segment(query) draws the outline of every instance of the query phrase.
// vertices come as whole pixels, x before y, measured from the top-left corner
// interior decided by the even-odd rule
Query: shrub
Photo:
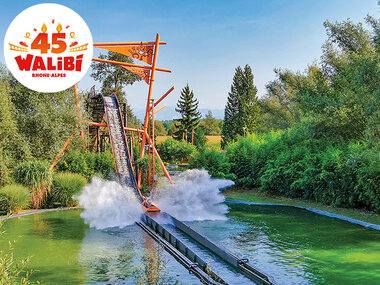
[[[370,209],[372,209],[380,213],[380,152],[378,148],[374,148],[372,149],[366,149],[363,151],[359,152],[355,149],[351,149],[349,150],[355,153],[361,153],[360,163],[357,163],[358,166],[356,171],[357,183],[354,187],[354,191],[358,196],[359,203]]]
[[[236,142],[228,146],[226,150],[228,159],[231,164],[231,172],[235,174],[237,178],[236,183],[239,185],[246,187],[258,187],[261,185],[259,180],[261,171],[266,165],[268,161],[272,159],[285,147],[280,140],[282,133],[280,132],[273,132],[261,135],[251,134],[245,138],[241,138]]]
[[[157,149],[159,153],[161,158],[164,162],[175,163],[179,163],[189,159],[194,152],[196,151],[196,147],[184,141],[179,141],[175,140],[172,138],[168,138],[168,139],[161,143],[157,144]]]
[[[79,174],[75,173],[65,172],[55,174],[53,178],[53,182],[51,190],[46,200],[45,206],[48,207],[58,207],[56,206],[67,207],[76,206],[78,202],[73,199],[74,195],[78,194],[87,183],[87,179],[83,176]]]
[[[15,213],[21,210],[29,207],[31,203],[31,198],[30,191],[25,187],[21,185],[17,184],[12,184],[2,187],[0,190],[0,210],[4,213]]]
[[[66,155],[63,161],[60,161],[57,165],[58,171],[69,171],[75,173],[81,174],[89,180],[95,175],[99,175],[107,180],[110,176],[115,170],[114,158],[111,151],[107,151],[102,153],[82,152],[73,152]]]
[[[190,160],[190,168],[205,168],[209,173],[213,177],[226,178],[226,175],[230,172],[231,166],[225,154],[212,149],[212,150],[203,149],[196,153]],[[234,177],[230,175],[229,177]]]
[[[231,173],[236,175],[236,184],[246,187],[256,187],[268,193],[275,195],[281,195],[294,198],[310,199],[325,204],[339,207],[362,208],[380,212],[380,158],[378,146],[356,141],[349,143],[337,139],[333,140],[326,138],[314,138],[301,124],[287,131],[280,133],[270,133],[258,135],[251,135],[246,138],[241,138],[236,142],[227,147],[227,154],[231,167]]]
[[[51,184],[52,180],[52,172],[49,168],[48,162],[44,161],[30,161],[19,164],[16,168],[14,173],[15,181],[21,184],[30,188],[32,192],[32,196],[33,206],[36,210],[40,207],[46,197],[47,193],[50,189]]]

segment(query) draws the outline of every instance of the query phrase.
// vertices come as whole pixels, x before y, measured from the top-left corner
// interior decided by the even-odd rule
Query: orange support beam
[[[161,167],[162,167],[164,174],[168,179],[171,184],[174,184],[174,182],[171,177],[164,164],[160,156],[159,155],[159,154],[155,147],[153,145],[153,150],[156,157],[159,159]],[[146,135],[148,139],[148,143],[151,144],[151,141],[147,133],[144,134]]]
[[[81,115],[79,99],[77,84],[75,84],[74,87],[74,92],[76,100],[76,104],[77,108],[78,118],[79,124],[81,124]],[[80,134],[82,138],[83,142],[83,146],[85,150],[86,149],[85,140],[84,134],[82,128],[80,128]]]
[[[87,123],[94,126],[103,127],[108,127],[107,124],[94,122],[89,122]]]
[[[156,114],[157,113],[166,107],[164,104],[163,106],[153,112],[153,114]]]
[[[124,130],[129,131],[141,133],[145,133],[144,132],[143,130],[134,128],[124,127]],[[103,123],[91,122],[86,122],[89,124],[94,126],[103,127],[108,127],[108,125]]]
[[[157,57],[160,39],[160,37],[158,33],[156,36],[155,47],[153,57],[152,69],[151,74],[151,79],[149,83],[149,88],[147,101],[146,108],[146,112],[144,122],[144,130],[141,147],[140,158],[144,157],[145,149],[145,144],[148,137],[147,136],[147,130],[149,118],[149,114],[151,98],[153,89],[153,85],[155,76],[156,65],[157,61]],[[138,176],[138,187],[141,187],[141,171],[139,171]]]
[[[72,134],[68,137],[59,153],[57,155],[55,159],[51,165],[50,165],[49,169],[52,170],[55,166],[59,160],[60,157],[65,150],[69,144],[71,140],[71,137],[76,133],[74,133]]]
[[[91,60],[99,62],[107,63],[124,66],[130,67],[139,68],[145,69],[152,70],[152,74],[153,73],[153,66],[147,66],[134,64],[121,62],[108,60],[102,59],[94,58]],[[169,72],[170,74],[171,70],[162,68],[154,68],[154,69],[158,71]]]
[[[155,42],[122,42],[118,43],[94,43],[93,45],[94,47],[107,46],[120,46],[137,45],[154,45],[157,43]],[[160,45],[165,45],[168,43],[164,42],[159,42]]]
[[[155,108],[167,95],[168,95],[173,91],[175,87],[174,86],[172,87],[158,100],[157,101],[154,105]]]
[[[131,128],[127,127],[124,127],[124,130],[129,131],[140,133],[144,133],[144,131],[140,129]]]

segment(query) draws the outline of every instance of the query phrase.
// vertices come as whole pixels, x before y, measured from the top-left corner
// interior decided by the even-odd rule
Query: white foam
[[[227,219],[225,215],[228,211],[228,207],[223,203],[225,199],[219,190],[234,185],[234,182],[230,180],[212,179],[206,170],[191,169],[181,173],[174,177],[175,184],[165,185],[157,188],[157,189],[151,198],[152,202],[162,210],[170,214],[177,219],[185,221],[202,220],[225,220]]]
[[[103,229],[111,227],[117,227],[122,228],[132,224],[136,221],[140,220],[140,217],[143,212],[140,204],[134,193],[134,190],[127,187],[123,187],[115,181],[104,181],[98,177],[94,177],[89,185],[85,186],[80,195],[76,197],[80,206],[84,207],[84,210],[81,214],[81,216],[89,226],[98,229]]]

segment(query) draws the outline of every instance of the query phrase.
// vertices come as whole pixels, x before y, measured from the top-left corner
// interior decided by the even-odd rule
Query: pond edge
[[[319,210],[314,208],[292,205],[275,203],[255,202],[246,201],[238,200],[232,200],[226,199],[225,201],[226,203],[235,204],[257,205],[278,206],[290,207],[302,209],[321,215],[326,216],[344,221],[377,231],[380,231],[380,225],[370,223],[359,220],[342,215],[336,214],[322,210]]]
[[[56,211],[68,210],[79,209],[84,209],[81,207],[61,207],[61,208],[43,209],[33,210],[21,213],[8,216],[0,216],[0,220],[3,220],[15,218],[26,216],[36,214],[47,212]]]

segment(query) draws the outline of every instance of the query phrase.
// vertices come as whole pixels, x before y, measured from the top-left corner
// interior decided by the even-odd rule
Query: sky
[[[321,47],[327,38],[323,23],[327,19],[331,21],[341,21],[349,18],[355,22],[362,22],[367,13],[379,17],[379,7],[376,0],[295,0],[205,1],[165,1],[93,0],[53,1],[68,7],[80,14],[91,30],[94,42],[154,41],[156,33],[160,34],[161,40],[168,43],[159,48],[157,66],[171,69],[172,73],[156,72],[153,94],[153,98],[159,99],[173,84],[176,88],[163,104],[173,108],[179,98],[181,89],[188,83],[199,101],[199,108],[217,110],[224,109],[234,73],[236,67],[249,64],[253,70],[254,82],[258,89],[258,97],[265,95],[265,85],[275,78],[274,68],[286,68],[296,71],[304,71],[309,63],[318,62],[321,55]],[[15,16],[25,9],[33,5],[43,3],[52,3],[52,1],[33,1],[1,0],[0,19],[0,38],[3,43],[7,28]],[[125,88],[127,99],[133,110],[138,112],[145,108],[148,86],[142,81]],[[92,85],[101,86],[90,77],[91,69],[79,83],[80,90],[88,90]],[[0,44],[0,62],[4,63],[3,44]],[[94,56],[98,56],[102,50],[94,49]],[[160,119],[159,112],[156,119]]]

